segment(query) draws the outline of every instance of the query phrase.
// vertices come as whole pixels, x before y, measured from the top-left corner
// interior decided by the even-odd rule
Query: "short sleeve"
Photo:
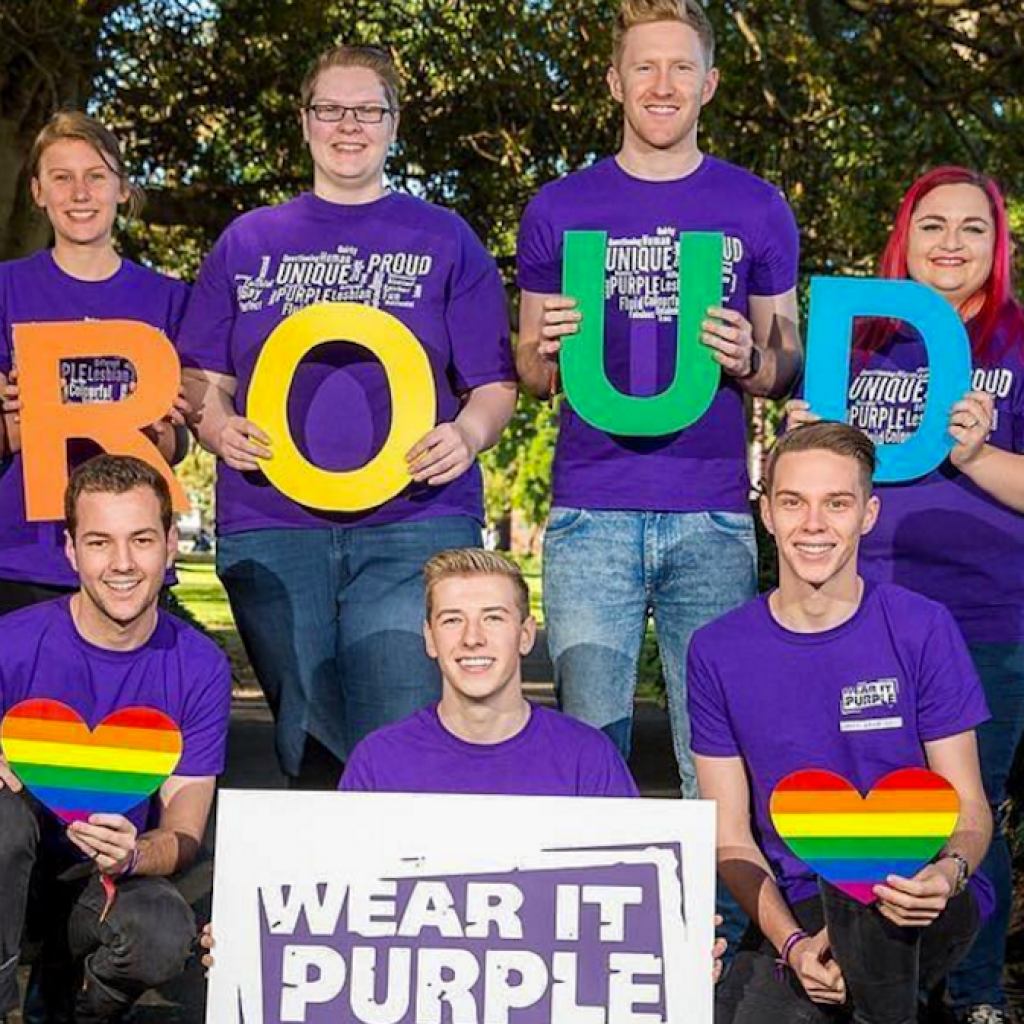
[[[799,233],[794,214],[782,194],[773,189],[763,220],[761,233],[751,267],[748,290],[750,296],[772,296],[786,293],[796,286],[798,277],[799,257]]]
[[[622,797],[630,798],[639,796],[639,791],[631,772],[614,744],[602,733],[596,732],[592,748],[592,753],[581,766],[577,796]]]
[[[230,229],[220,238],[202,265],[198,279],[191,291],[176,341],[182,366],[235,375],[231,349],[232,335],[237,311],[233,284],[228,265]]]
[[[196,678],[187,680],[191,688],[185,704],[184,720],[179,724],[183,735],[183,755],[174,773],[178,776],[207,776],[218,775],[224,770],[231,697],[231,678],[229,662],[221,651],[212,651],[197,667]]]
[[[186,283],[181,281],[175,281],[172,288],[166,332],[171,340],[176,344],[181,332],[182,326],[189,299],[190,289]]]
[[[705,756],[724,757],[740,756],[740,750],[734,733],[719,679],[713,667],[711,652],[706,652],[707,640],[699,630],[690,642],[687,660],[687,701],[691,727],[691,747],[694,753]]]
[[[451,379],[456,393],[462,393],[487,383],[516,380],[511,344],[507,303],[503,284],[495,261],[469,227],[459,218],[458,223],[459,243],[446,303],[445,320],[451,347]]]
[[[542,190],[527,206],[520,225],[517,244],[517,283],[521,289],[539,294],[559,294],[562,290],[562,244],[549,215],[546,193]]]
[[[343,772],[337,786],[338,791],[357,792],[376,792],[377,788],[374,782],[372,767],[372,759],[367,741],[363,740],[355,747],[347,761]]]
[[[990,717],[982,686],[960,631],[950,613],[943,607],[934,605],[933,622],[920,653],[917,701],[918,733],[923,743],[937,740],[973,729]]]

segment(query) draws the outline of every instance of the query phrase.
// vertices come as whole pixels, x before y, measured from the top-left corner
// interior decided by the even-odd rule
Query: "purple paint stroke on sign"
[[[449,986],[463,1007],[472,1006],[477,1024],[488,1024],[485,1013],[494,1014],[494,994],[485,983],[489,969],[508,951],[532,953],[534,996],[528,1004],[501,1011],[508,1024],[551,1024],[554,971],[562,973],[562,998],[571,998],[576,1005],[607,1007],[614,974],[621,974],[625,962],[616,959],[623,954],[655,958],[664,965],[659,867],[651,862],[580,867],[542,868],[493,873],[413,877],[385,880],[394,886],[382,918],[401,923],[418,888],[430,883],[450,898],[449,935],[441,935],[438,925],[426,925],[418,935],[364,936],[348,930],[351,901],[347,891],[338,902],[338,918],[326,935],[313,935],[305,909],[298,914],[288,934],[272,934],[266,896],[261,891],[261,938],[265,1024],[283,1024],[282,1001],[285,993],[284,958],[308,957],[300,972],[293,968],[291,1020],[312,1024],[365,1024],[367,1018],[353,1008],[353,983],[378,1005],[393,1001],[387,1024],[417,1024],[417,994],[422,995],[430,970],[434,979],[426,995]],[[513,915],[521,925],[521,937],[500,935],[496,922],[489,924],[486,937],[467,937],[467,903],[474,885],[508,886],[522,898]],[[634,979],[642,992],[636,1009],[666,1017],[663,975],[637,971]],[[578,897],[578,914],[562,915],[562,932],[576,937],[559,936],[558,892]],[[597,887],[637,900],[616,910],[614,895],[602,908],[596,900]],[[527,980],[514,966],[507,976],[508,988],[525,987],[510,999],[524,999]],[[299,989],[312,998],[301,1002],[301,1016],[296,1016],[294,997]],[[352,976],[353,957],[360,958],[360,978]],[[333,982],[309,956],[333,970]],[[442,1004],[440,1020],[450,1020],[451,1006]],[[320,902],[327,894],[326,884],[318,888]]]

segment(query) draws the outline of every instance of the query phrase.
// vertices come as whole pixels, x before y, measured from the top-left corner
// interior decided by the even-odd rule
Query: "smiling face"
[[[171,566],[177,543],[176,528],[165,534],[158,497],[150,488],[136,487],[123,493],[83,492],[76,501],[76,534],[66,538],[66,554],[80,577],[78,622],[91,639],[130,630],[134,627],[147,635],[154,621],[157,603],[166,571]]]
[[[111,244],[112,232],[119,204],[128,201],[127,183],[114,169],[112,164],[91,143],[78,139],[62,139],[47,146],[40,157],[38,173],[31,183],[33,199],[46,214],[54,230],[58,243],[86,246],[107,246]]]
[[[699,35],[689,25],[676,21],[661,21],[633,26],[626,34],[619,62],[608,71],[608,84],[614,98],[624,106],[624,146],[642,151],[686,151],[696,146],[696,129],[701,109],[713,97],[718,81],[717,68],[707,69]]]
[[[974,184],[960,183],[936,187],[921,199],[912,215],[907,252],[907,268],[911,278],[938,291],[959,310],[963,310],[984,285],[992,271],[995,242],[995,230],[991,207],[985,193]],[[977,310],[967,310],[968,316]]]
[[[320,121],[311,109],[302,111],[303,136],[309,147],[314,166],[314,188],[317,195],[334,202],[360,203],[372,201],[383,194],[383,171],[389,147],[397,135],[398,111],[386,113],[379,124],[359,123],[352,111],[346,111],[341,121]],[[309,107],[337,105],[390,108],[382,80],[372,69],[356,66],[329,67],[319,75],[313,89]]]
[[[443,677],[444,698],[477,705],[488,705],[497,709],[522,700],[520,661],[532,648],[537,627],[532,617],[522,618],[513,581],[505,576],[475,573],[471,575],[451,576],[438,580],[432,587],[430,616],[423,628],[428,654],[437,660]]]
[[[817,590],[836,581],[839,585],[855,583],[857,575],[856,555],[861,537],[873,527],[878,515],[879,499],[869,494],[860,464],[852,457],[825,450],[796,450],[781,455],[775,465],[771,493],[761,497],[761,512],[766,527],[776,540],[779,555],[780,590],[803,584]]]

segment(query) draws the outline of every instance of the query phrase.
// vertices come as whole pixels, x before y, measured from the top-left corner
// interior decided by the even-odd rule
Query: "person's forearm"
[[[188,433],[186,428],[177,426],[167,421],[161,421],[144,429],[143,433],[152,441],[168,465],[173,466],[180,462],[188,452]]]
[[[152,876],[168,876],[187,869],[194,862],[201,844],[190,834],[166,828],[159,828],[140,835],[137,842],[138,854],[134,874]]]
[[[457,425],[467,433],[477,453],[492,447],[499,439],[515,411],[517,396],[517,385],[512,382],[496,382],[478,387],[471,391],[462,409],[456,418]]]
[[[969,462],[960,466],[960,471],[988,494],[1015,511],[1024,512],[1024,455],[1014,453],[986,444],[975,458]]]
[[[956,853],[965,858],[972,874],[976,871],[987,853],[992,838],[993,824],[991,812],[988,805],[979,801],[962,801],[956,828],[943,848],[943,854]]]
[[[736,381],[742,390],[753,397],[777,399],[789,395],[798,378],[802,365],[802,355],[798,349],[769,347],[760,349],[760,366],[756,375]]]
[[[523,388],[535,397],[544,400],[552,398],[552,384],[557,375],[557,363],[540,356],[537,340],[525,340],[521,337],[516,350],[516,368]]]
[[[193,410],[189,417],[189,425],[199,444],[205,449],[215,455],[220,455],[219,444],[224,425],[231,416],[235,415],[233,396],[200,373],[196,373],[186,370],[183,377],[185,396]]]
[[[718,850],[718,874],[740,906],[777,950],[781,950],[786,941],[799,926],[784,898],[761,851],[756,848],[723,847]]]

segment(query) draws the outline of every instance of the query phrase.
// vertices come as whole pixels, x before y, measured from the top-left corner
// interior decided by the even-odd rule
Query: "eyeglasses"
[[[311,112],[318,121],[328,123],[336,123],[344,120],[348,112],[352,112],[356,122],[363,124],[380,124],[386,115],[394,112],[391,107],[372,105],[364,105],[350,106],[334,103],[315,103],[308,105],[305,109]]]

